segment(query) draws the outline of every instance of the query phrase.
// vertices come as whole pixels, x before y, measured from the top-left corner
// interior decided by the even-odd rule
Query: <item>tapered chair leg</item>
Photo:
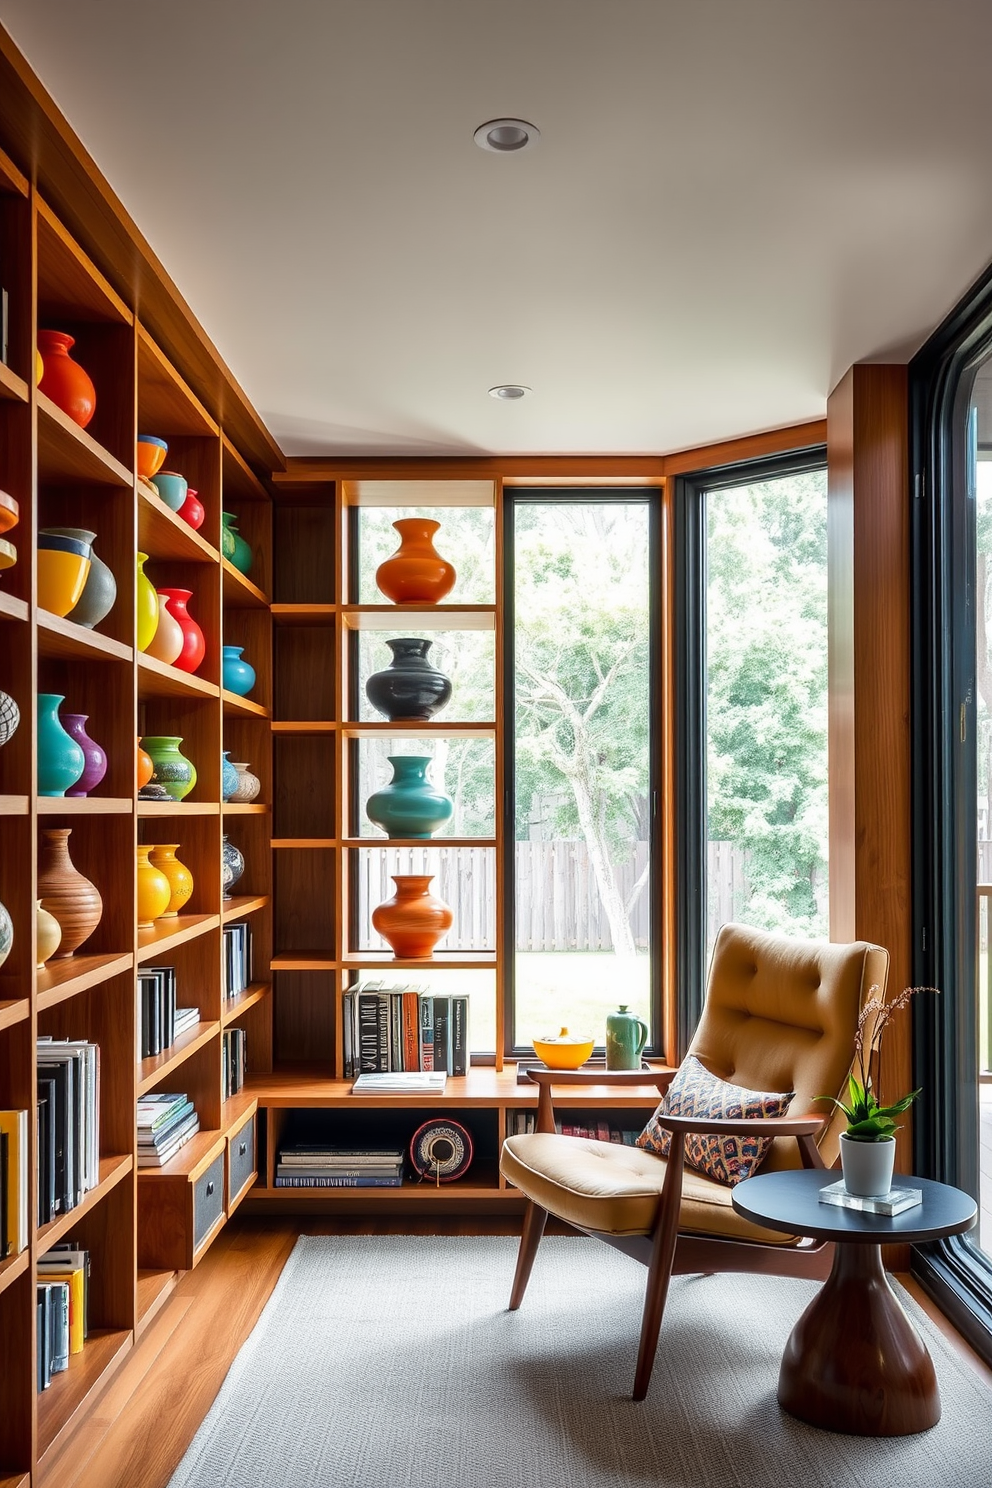
[[[649,1268],[633,1394],[634,1401],[644,1401],[650,1383],[677,1244],[684,1157],[684,1147],[672,1145],[652,1248],[652,1255]]]
[[[539,1244],[544,1232],[549,1213],[532,1202],[529,1202],[525,1216],[509,1306],[509,1310],[517,1310],[522,1302]]]

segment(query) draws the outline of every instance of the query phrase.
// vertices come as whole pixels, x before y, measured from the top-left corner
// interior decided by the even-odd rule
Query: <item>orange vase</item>
[[[396,890],[394,897],[379,905],[372,913],[372,924],[392,948],[396,959],[426,959],[431,957],[435,944],[452,927],[453,915],[449,906],[428,891],[433,875],[392,875]]]
[[[136,787],[138,792],[151,781],[155,767],[150,755],[144,750],[141,744],[141,737],[137,735],[136,748]]]
[[[170,902],[161,917],[174,917],[186,906],[192,894],[194,886],[193,876],[190,870],[175,857],[180,844],[151,846],[149,861],[168,881],[170,888]]]
[[[453,565],[439,555],[433,546],[433,538],[441,524],[435,520],[411,517],[398,520],[392,524],[401,537],[400,548],[376,570],[376,582],[380,590],[388,599],[398,604],[415,602],[438,603],[452,590],[456,579],[456,571]]]
[[[96,405],[96,391],[90,375],[68,355],[75,342],[75,338],[62,332],[39,329],[37,336],[38,349],[42,356],[44,369],[39,389],[81,427],[86,428],[93,416]]]
[[[50,959],[62,959],[70,956],[96,929],[102,916],[102,899],[96,887],[74,867],[69,855],[68,844],[71,828],[42,830],[38,867],[37,888],[41,906],[58,921],[62,934],[61,943]]]

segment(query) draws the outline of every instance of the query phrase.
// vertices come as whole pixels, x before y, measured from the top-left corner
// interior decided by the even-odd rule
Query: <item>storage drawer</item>
[[[221,1153],[194,1184],[193,1201],[193,1250],[197,1250],[217,1220],[224,1213],[224,1154]]]
[[[256,1174],[255,1137],[255,1119],[252,1115],[228,1140],[228,1212],[233,1207]]]

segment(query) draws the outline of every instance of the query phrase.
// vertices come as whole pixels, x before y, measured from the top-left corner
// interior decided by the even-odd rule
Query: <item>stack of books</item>
[[[408,1071],[440,1071],[452,1076],[465,1075],[469,1066],[468,997],[435,995],[413,986],[384,987],[380,982],[365,982],[346,992],[343,999],[344,1075],[351,1078],[364,1073],[382,1073]]]
[[[138,1057],[142,1059],[159,1055],[172,1047],[181,1035],[200,1022],[199,1008],[177,1008],[176,968],[169,966],[141,967],[137,975],[139,1016],[138,1022],[139,1034]]]
[[[356,1149],[337,1148],[319,1144],[288,1144],[279,1151],[274,1186],[285,1188],[399,1187],[402,1182],[404,1150]]]
[[[0,1111],[0,1259],[18,1254],[28,1247],[28,1127],[29,1113],[25,1110]]]
[[[252,932],[249,922],[236,922],[223,927],[224,964],[224,994],[226,999],[234,998],[247,989],[252,980]]]
[[[169,1162],[199,1129],[199,1118],[192,1101],[185,1094],[153,1093],[139,1099],[137,1105],[137,1146],[139,1167],[159,1167]]]
[[[246,1031],[237,1027],[232,1027],[223,1033],[223,1080],[224,1100],[241,1090],[244,1084],[246,1069]]]
[[[38,1282],[36,1290],[37,1326],[37,1388],[39,1393],[50,1387],[53,1375],[66,1371],[69,1367],[70,1345],[70,1283],[63,1281]]]
[[[39,1320],[38,1347],[39,1351],[38,1388],[43,1390],[50,1383],[51,1375],[68,1367],[68,1356],[82,1353],[88,1332],[88,1299],[90,1268],[89,1251],[78,1247],[74,1242],[66,1242],[53,1248],[39,1258],[37,1263]],[[47,1316],[47,1333],[43,1331]]]
[[[83,1040],[68,1041],[39,1038],[37,1043],[38,1147],[38,1222],[40,1226],[78,1206],[85,1193],[99,1184],[100,1051],[97,1045]]]

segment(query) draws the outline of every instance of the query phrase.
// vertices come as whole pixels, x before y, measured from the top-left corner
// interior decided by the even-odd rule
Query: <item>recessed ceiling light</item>
[[[497,153],[513,153],[536,144],[540,138],[540,131],[533,125],[520,119],[510,118],[501,118],[489,121],[479,126],[474,133],[474,140],[480,148]]]
[[[525,385],[511,384],[492,386],[488,391],[491,397],[501,400],[518,400],[526,396],[532,390]]]

